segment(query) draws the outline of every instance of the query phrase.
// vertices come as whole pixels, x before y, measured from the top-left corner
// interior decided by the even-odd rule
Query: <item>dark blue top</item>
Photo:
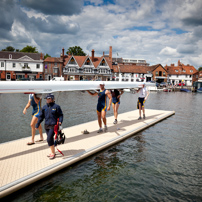
[[[111,90],[112,98],[112,102],[114,103],[119,102],[119,98],[116,97],[120,95],[120,94],[118,90],[116,89],[113,90]]]
[[[32,94],[29,99],[31,100],[31,106],[33,107],[32,114],[33,115],[40,113],[40,109],[41,111],[40,106],[40,100],[38,104],[35,102],[34,97]]]
[[[105,95],[106,90],[106,88],[104,91],[100,91],[98,94],[98,104],[105,105],[106,103],[106,93]]]
[[[45,117],[45,125],[52,126],[57,124],[57,120],[59,117],[59,122],[63,123],[63,114],[61,109],[60,106],[52,102],[53,103],[51,103],[44,105],[39,116],[38,121],[36,125],[36,128],[38,128],[40,124],[43,120]]]

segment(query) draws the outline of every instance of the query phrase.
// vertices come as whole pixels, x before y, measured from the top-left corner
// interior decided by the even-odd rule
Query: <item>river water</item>
[[[202,130],[201,118],[202,110],[201,104],[202,98],[202,94],[178,92],[159,92],[150,94],[146,104],[146,109],[175,110],[176,114],[152,126],[117,144],[78,163],[21,190],[7,198],[11,201],[47,201],[51,202],[58,201],[106,202],[111,201],[121,202],[146,201],[157,201],[161,202],[166,201],[193,201],[197,202],[202,201]],[[31,118],[31,108],[26,115],[21,114],[28,100],[28,95],[12,94],[1,94],[0,97],[0,143],[31,136],[30,122]],[[56,93],[56,101],[62,108],[64,115],[64,119],[63,128],[97,119],[96,112],[96,106],[97,98],[81,92],[65,92],[63,93]],[[119,113],[130,111],[136,109],[137,94],[123,93]],[[113,115],[112,110],[106,114],[108,116]]]

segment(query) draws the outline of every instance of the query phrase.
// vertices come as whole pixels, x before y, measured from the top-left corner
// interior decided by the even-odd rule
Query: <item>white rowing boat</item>
[[[38,93],[50,93],[60,91],[75,91],[92,90],[96,90],[100,88],[100,81],[49,81],[0,81],[0,93],[23,93],[27,94]],[[125,89],[142,88],[142,86],[144,82],[122,82],[108,81],[104,81],[105,87],[107,89]],[[154,86],[155,84],[149,82],[145,84],[147,85],[145,86]]]

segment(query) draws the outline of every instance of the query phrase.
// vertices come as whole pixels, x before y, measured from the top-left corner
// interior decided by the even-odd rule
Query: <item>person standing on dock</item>
[[[38,128],[41,122],[45,119],[45,130],[46,130],[48,146],[50,147],[51,151],[51,153],[46,157],[49,157],[49,159],[54,159],[55,157],[54,137],[54,128],[57,123],[57,119],[59,119],[59,125],[61,125],[63,121],[63,114],[61,109],[59,105],[55,104],[54,99],[54,95],[50,93],[45,97],[46,101],[47,104],[43,106],[43,107],[39,116],[38,121],[36,125],[36,129]]]
[[[35,141],[34,140],[36,131],[35,128],[35,124],[37,123],[38,119],[41,109],[41,96],[43,95],[37,94],[33,94],[29,95],[29,100],[26,106],[23,111],[23,114],[26,114],[27,113],[27,109],[31,106],[33,107],[32,114],[32,119],[30,124],[32,132],[32,138],[31,142],[28,142],[27,145],[31,145],[35,144]],[[39,128],[40,138],[40,139],[36,141],[38,142],[43,141],[43,138],[42,127],[43,126],[39,125],[38,130]]]
[[[98,133],[102,133],[103,132],[102,125],[102,120],[104,124],[104,132],[107,132],[107,128],[106,113],[107,109],[109,112],[112,101],[111,91],[105,89],[105,85],[104,82],[101,82],[100,84],[100,88],[99,92],[91,93],[93,92],[87,91],[90,95],[94,96],[98,95],[97,112],[99,128]],[[107,108],[107,105],[107,96],[109,99],[109,104]]]
[[[138,103],[139,107],[138,105],[139,111],[139,116],[138,120],[142,119],[141,114],[141,109],[143,113],[143,119],[147,118],[145,116],[145,108],[144,104],[147,99],[149,95],[149,93],[145,85],[145,83],[143,83],[143,87],[137,90],[139,91],[136,92],[139,92]]]
[[[114,120],[113,124],[117,124],[118,110],[120,103],[120,96],[125,92],[122,90],[113,89],[115,90],[111,90],[112,98],[112,104],[114,113],[115,121]]]

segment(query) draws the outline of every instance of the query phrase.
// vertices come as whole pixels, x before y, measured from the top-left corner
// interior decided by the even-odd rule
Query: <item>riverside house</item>
[[[115,64],[113,65],[112,66],[113,71],[112,69],[113,74],[112,76],[112,80],[119,81],[129,81],[133,82],[134,81],[136,82],[141,81],[145,82],[152,81],[160,82],[167,81],[167,72],[164,67],[160,64],[154,65],[153,66],[141,65],[140,66],[136,64]]]
[[[39,53],[30,53],[18,52],[0,51],[0,79],[8,81],[13,80],[22,80],[26,79],[29,80],[42,79],[43,77],[43,55]]]
[[[185,65],[180,62],[180,60],[178,60],[178,65],[176,66],[173,64],[172,64],[169,66],[166,65],[165,68],[167,70],[168,74],[168,81],[174,85],[176,85],[180,83],[185,83],[186,86],[192,86],[193,84],[193,76],[197,71],[193,66],[189,65],[190,64]]]

